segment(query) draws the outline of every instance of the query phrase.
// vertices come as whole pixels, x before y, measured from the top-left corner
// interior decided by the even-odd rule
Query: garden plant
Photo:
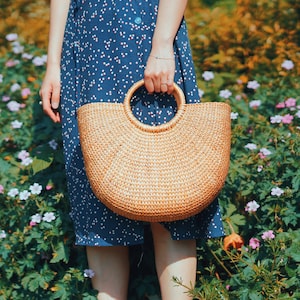
[[[196,287],[186,286],[186,291],[196,299],[212,300],[221,299],[300,299],[300,231],[299,227],[300,177],[300,70],[300,5],[298,1],[239,0],[226,9],[213,1],[190,1],[187,17],[199,84],[199,91],[203,101],[221,101],[231,105],[232,136],[231,163],[225,186],[219,196],[222,209],[226,237],[198,242],[199,261]],[[90,279],[93,275],[93,270],[88,270],[84,248],[75,246],[72,222],[70,218],[65,180],[60,125],[51,123],[43,114],[38,94],[47,59],[45,47],[31,43],[15,31],[5,31],[1,26],[0,90],[0,300],[43,299],[96,299],[96,292],[92,289]],[[128,300],[160,299],[149,235],[145,247],[135,247],[131,249],[132,270]],[[182,285],[180,278],[174,278],[174,285]]]

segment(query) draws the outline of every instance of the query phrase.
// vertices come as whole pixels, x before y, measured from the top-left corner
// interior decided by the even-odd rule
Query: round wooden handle
[[[131,99],[136,91],[141,87],[144,86],[144,80],[140,80],[132,85],[126,94],[124,100],[124,104],[123,102],[125,112],[129,120],[136,126],[141,129],[145,131],[152,132],[159,132],[167,130],[173,127],[178,121],[182,116],[185,110],[185,106],[186,102],[184,94],[181,88],[174,82],[174,90],[173,95],[176,101],[177,105],[177,111],[174,117],[168,122],[160,125],[154,126],[149,125],[141,123],[132,112],[131,105]]]

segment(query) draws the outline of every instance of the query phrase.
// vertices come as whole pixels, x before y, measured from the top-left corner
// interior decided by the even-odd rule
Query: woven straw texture
[[[152,222],[171,221],[183,219],[199,213],[211,203],[223,187],[229,167],[231,134],[230,115],[230,108],[229,104],[212,102],[195,104],[186,104],[181,90],[176,86],[174,95],[177,102],[178,110],[174,118],[168,123],[155,127],[141,123],[132,115],[130,107],[130,100],[133,94],[144,82],[137,82],[129,91],[123,103],[92,103],[82,106],[78,111],[78,120],[81,146],[87,175],[93,191],[99,200],[116,213],[131,219]]]

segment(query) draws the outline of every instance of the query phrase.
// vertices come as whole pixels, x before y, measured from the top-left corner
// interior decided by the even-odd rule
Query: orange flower
[[[239,80],[243,83],[247,83],[248,81],[249,80],[247,75],[241,75],[239,78]]]
[[[231,235],[225,237],[224,240],[224,244],[223,249],[226,251],[230,249],[231,247],[236,249],[240,250],[241,248],[244,244],[243,238],[239,235],[233,232],[233,233],[229,234]]]
[[[37,79],[35,77],[29,76],[27,79],[28,82],[33,82]]]

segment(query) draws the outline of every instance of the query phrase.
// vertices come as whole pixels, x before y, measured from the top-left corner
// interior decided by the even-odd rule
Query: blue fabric
[[[124,245],[131,245],[143,243],[145,222],[134,221],[117,215],[105,207],[93,194],[85,173],[83,161],[78,134],[76,111],[79,107],[87,103],[101,101],[115,103],[123,102],[125,94],[134,82],[142,79],[146,63],[151,47],[151,41],[155,25],[158,6],[158,0],[138,1],[126,0],[72,0],[70,6],[63,46],[61,70],[62,89],[61,94],[61,106],[63,125],[63,137],[67,179],[71,210],[71,215],[74,222],[77,244],[93,246]],[[185,220],[163,223],[174,239],[188,239],[217,237],[223,235],[223,228],[217,199],[206,210],[198,215]],[[188,103],[195,103],[200,102],[186,25],[183,20],[176,37],[174,49],[176,68],[175,81],[183,90]],[[142,122],[153,125],[164,123],[171,119],[176,112],[176,104],[172,97],[165,95],[148,95],[144,89],[134,98],[133,111],[137,118]]]

